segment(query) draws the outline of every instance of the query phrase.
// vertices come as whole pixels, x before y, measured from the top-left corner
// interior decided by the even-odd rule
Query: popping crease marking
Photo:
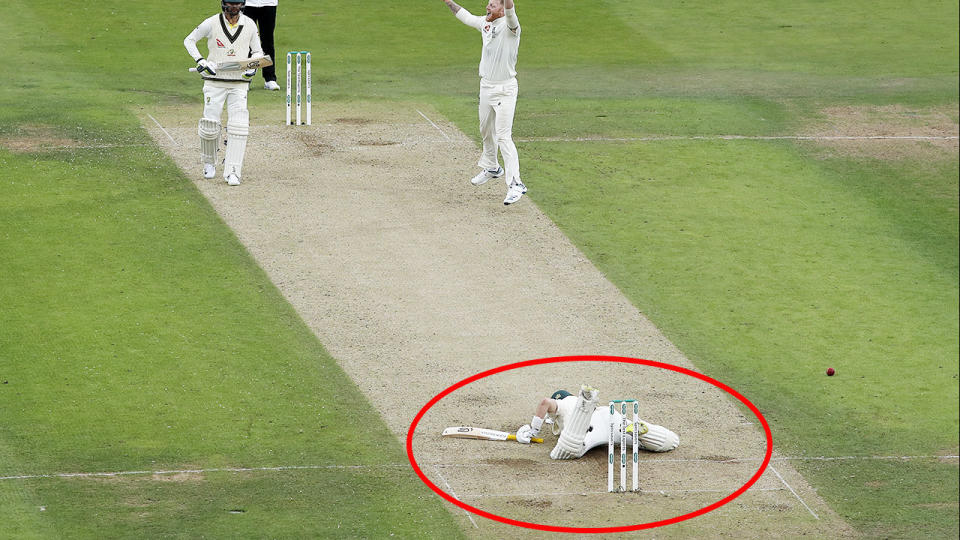
[[[7,480],[20,480],[62,478],[116,477],[121,476],[153,475],[197,474],[221,472],[250,472],[273,471],[312,470],[378,469],[383,468],[405,468],[409,465],[405,464],[386,464],[373,466],[367,465],[322,465],[254,467],[212,468],[168,470],[151,470],[79,473],[58,473],[0,476],[0,481]]]
[[[960,459],[960,455],[920,455],[918,456],[850,456],[828,457],[824,456],[814,457],[788,457],[774,458],[773,461],[804,460],[824,461],[845,460],[901,460],[924,459]]]
[[[770,462],[803,461],[844,461],[848,460],[852,461],[857,460],[898,460],[905,461],[927,459],[960,459],[959,455],[915,455],[913,456],[838,456],[834,457],[824,456],[800,457],[791,457],[787,456],[771,458]],[[648,465],[671,462],[672,463],[700,462],[723,463],[740,463],[757,462],[762,461],[762,458],[733,458],[718,460],[716,459],[658,459],[645,462]]]
[[[901,460],[906,461],[918,459],[960,459],[960,455],[916,455],[912,456],[834,456],[794,457],[784,456],[771,458],[771,462],[786,461],[832,461],[855,460]],[[644,461],[645,465],[655,465],[659,463],[741,463],[760,462],[763,458],[740,458],[716,459],[697,458],[685,459],[658,458]],[[433,463],[434,467],[452,468],[457,467],[502,467],[502,464],[488,463]],[[548,466],[552,464],[548,462],[539,463],[534,462],[529,465]]]
[[[541,498],[549,496],[572,496],[595,495],[602,495],[606,497],[609,493],[605,490],[601,491],[596,490],[592,491],[568,492],[546,492],[524,493],[496,494],[468,494],[465,498],[474,499],[497,498],[527,497],[528,498]],[[696,493],[730,493],[730,490],[712,489],[662,489],[652,488],[650,489],[643,489],[637,494],[642,495]],[[786,491],[786,489],[781,487],[775,488],[752,488],[748,491],[755,492],[777,492]]]
[[[359,465],[314,465],[255,467],[211,468],[164,470],[147,470],[100,472],[56,473],[25,474],[0,476],[0,481],[9,480],[24,480],[49,478],[104,477],[140,475],[166,475],[190,473],[241,472],[307,470],[405,468],[409,465],[405,464]],[[929,459],[960,459],[960,455],[917,455],[913,456],[850,456],[780,457],[771,458],[771,462],[784,461],[831,461],[854,460],[900,460]],[[646,466],[654,465],[658,463],[744,463],[761,461],[761,458],[732,458],[724,460],[700,459],[660,459],[645,461]],[[438,471],[443,468],[471,467],[503,467],[503,464],[477,463],[433,463],[429,464]],[[532,463],[543,466],[552,466],[552,462]]]
[[[917,140],[921,141],[930,140],[959,140],[960,136],[834,136],[807,136],[803,135],[787,136],[755,136],[733,135],[718,135],[714,136],[663,136],[614,138],[596,137],[561,138],[549,137],[516,139],[516,142],[643,142],[693,140],[811,140],[818,141],[841,140]]]
[[[80,145],[41,145],[41,149],[64,149],[68,150],[77,149],[94,149],[117,148],[145,147],[152,146],[152,145],[148,143],[127,143],[125,144],[102,144]]]

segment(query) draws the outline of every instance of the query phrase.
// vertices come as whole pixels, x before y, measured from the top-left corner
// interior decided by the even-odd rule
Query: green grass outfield
[[[780,455],[804,458],[793,462],[840,515],[869,537],[955,538],[958,534],[958,461],[934,457],[958,454],[958,156],[921,150],[895,159],[852,156],[796,140],[710,139],[720,135],[778,136],[803,134],[830,107],[901,106],[907,110],[947,110],[957,122],[958,10],[956,2],[841,2],[519,2],[524,34],[519,67],[522,91],[515,126],[528,193],[602,271],[706,373],[740,390],[768,416]],[[223,472],[155,480],[146,474],[92,479],[40,478],[0,481],[0,521],[13,537],[262,536],[448,536],[455,521],[408,469],[401,446],[192,185],[139,127],[137,107],[173,104],[199,107],[199,84],[184,73],[189,61],[180,41],[201,19],[216,11],[218,2],[129,3],[110,0],[75,6],[46,0],[12,0],[0,21],[0,44],[17,62],[0,88],[0,140],[34,137],[83,140],[89,147],[14,152],[0,145],[0,476],[219,467]],[[427,100],[474,137],[478,39],[437,1],[410,3],[282,1],[276,48],[314,50],[314,100]],[[232,467],[318,465],[326,468],[237,474]],[[576,138],[708,137],[693,139],[568,142]],[[253,91],[251,108],[278,96]]]

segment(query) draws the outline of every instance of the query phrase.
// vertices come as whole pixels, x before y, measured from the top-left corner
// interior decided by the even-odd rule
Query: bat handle
[[[531,438],[531,442],[534,443],[543,443],[543,439],[541,438]],[[510,434],[507,436],[507,440],[516,441],[516,435],[514,434]]]

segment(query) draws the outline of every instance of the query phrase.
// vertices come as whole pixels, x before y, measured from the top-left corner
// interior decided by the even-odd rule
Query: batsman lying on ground
[[[598,390],[582,385],[579,394],[575,396],[564,390],[558,390],[549,397],[541,400],[530,423],[519,428],[516,435],[517,441],[529,444],[532,437],[537,437],[544,423],[551,423],[553,434],[559,433],[559,438],[550,455],[554,459],[573,459],[581,457],[592,448],[609,444],[610,410],[606,407],[597,407]],[[650,452],[666,452],[678,448],[679,436],[667,428],[640,420],[636,422],[623,422],[621,412],[614,412],[614,426],[627,426],[627,444],[632,445],[634,436],[638,436],[639,447]],[[613,441],[619,444],[621,437],[619,427]]]

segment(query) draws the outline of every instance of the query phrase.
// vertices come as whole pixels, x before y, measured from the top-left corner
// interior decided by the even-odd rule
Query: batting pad
[[[219,122],[204,118],[199,119],[198,132],[201,142],[201,156],[203,164],[215,164],[218,147],[221,126]]]
[[[241,172],[249,130],[249,111],[245,110],[231,112],[227,125],[227,143],[225,153],[225,158],[223,176],[225,178],[231,174],[235,174],[238,178],[242,177]]]
[[[673,450],[679,446],[679,436],[665,427],[653,424],[647,424],[648,431],[640,435],[639,440],[640,444],[645,450],[653,452],[665,452]]]
[[[570,418],[566,420],[562,431],[555,447],[551,452],[551,459],[571,459],[581,457],[586,450],[584,442],[597,402],[597,391],[589,388],[582,388]]]

